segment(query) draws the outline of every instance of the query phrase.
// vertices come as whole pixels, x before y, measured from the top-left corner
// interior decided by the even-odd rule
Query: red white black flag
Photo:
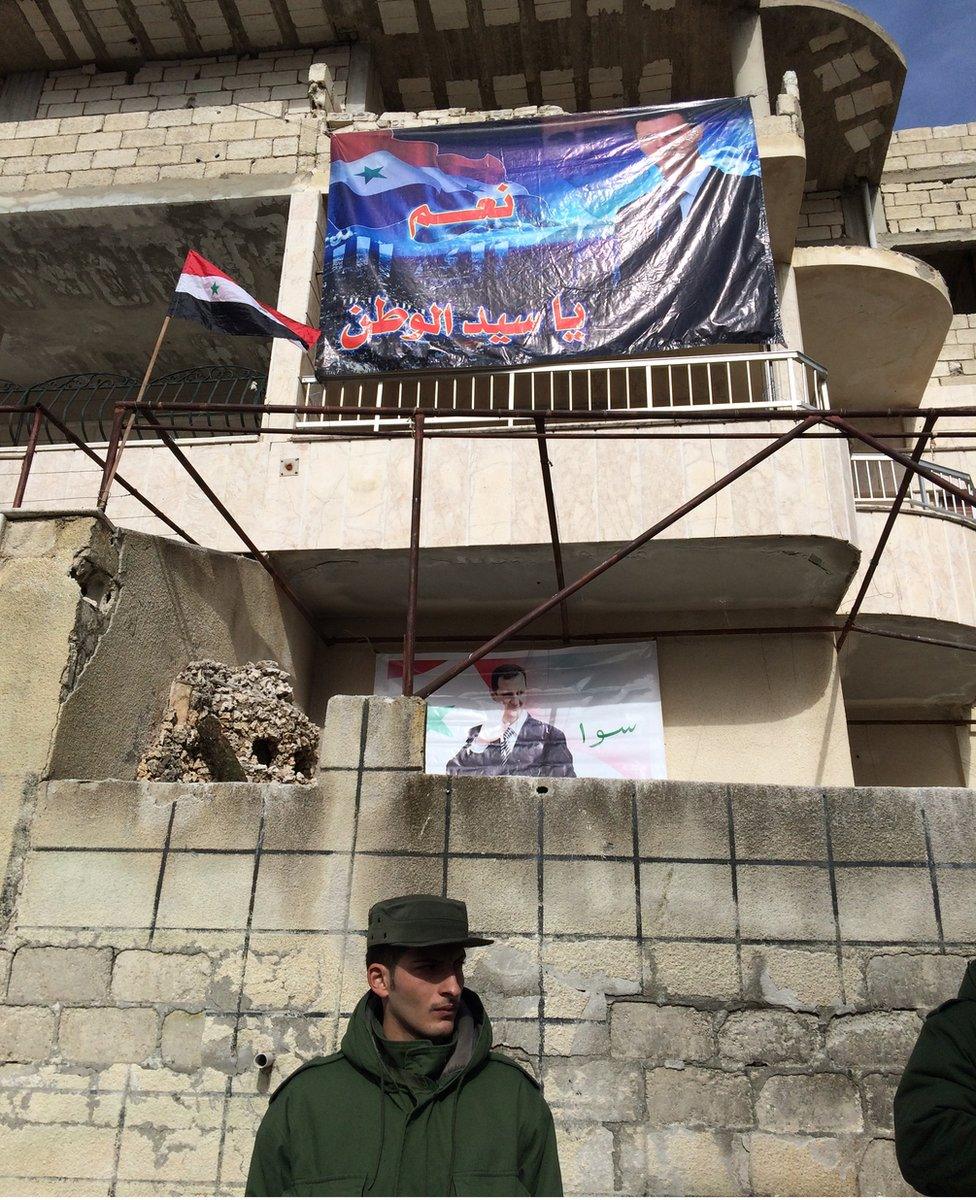
[[[199,322],[209,329],[229,334],[286,338],[311,350],[320,336],[319,330],[300,323],[255,299],[221,270],[193,250],[187,254],[169,309],[170,315]]]

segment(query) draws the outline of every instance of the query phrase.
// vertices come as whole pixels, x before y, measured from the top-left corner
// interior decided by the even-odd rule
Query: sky
[[[847,0],[855,7],[882,26],[894,39],[907,59],[908,74],[895,128],[942,125],[976,121],[976,0]]]

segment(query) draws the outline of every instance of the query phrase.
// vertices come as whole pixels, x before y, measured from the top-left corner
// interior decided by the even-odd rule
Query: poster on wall
[[[663,728],[655,643],[642,643],[526,651],[510,655],[485,657],[428,698],[425,770],[430,774],[652,779],[666,778]],[[402,694],[403,656],[378,655],[374,687],[375,694],[394,697]],[[415,686],[419,689],[464,655],[433,654],[415,659]]]
[[[406,130],[380,130],[332,135],[321,315],[319,378],[406,369],[501,367],[582,356],[615,356],[721,343],[762,343],[782,340],[755,128],[749,99],[741,98],[646,108]]]

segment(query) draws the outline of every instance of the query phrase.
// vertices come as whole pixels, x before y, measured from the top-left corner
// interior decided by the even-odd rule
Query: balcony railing
[[[904,467],[879,453],[858,453],[851,455],[854,495],[857,506],[865,509],[889,507],[896,496],[904,475]],[[973,507],[934,483],[913,474],[904,503],[907,508],[949,517],[976,528],[976,512]],[[943,464],[923,460],[925,464],[969,491],[974,491],[973,479],[969,474],[948,467]]]
[[[105,373],[84,373],[52,379],[26,388],[0,379],[0,405],[18,405],[23,411],[0,419],[0,449],[25,445],[30,427],[32,405],[43,404],[72,431],[89,443],[106,442],[110,436],[115,404],[136,399],[140,381],[131,377]],[[225,437],[259,433],[261,421],[260,414],[221,411],[228,405],[263,405],[265,397],[266,377],[250,370],[231,367],[201,367],[172,373],[151,381],[144,398],[151,403],[184,402],[205,405],[204,411],[179,417],[180,437]],[[64,444],[64,436],[45,422],[41,429],[40,444]],[[137,428],[132,435],[134,439],[151,438],[153,434]]]
[[[499,371],[414,373],[401,376],[379,375],[337,379],[322,383],[311,377],[303,378],[304,405],[342,408],[342,413],[325,418],[313,414],[298,422],[300,426],[353,425],[377,427],[405,422],[416,409],[448,421],[471,422],[473,410],[491,410],[501,416],[514,409],[532,411],[556,410],[585,417],[606,408],[641,416],[693,411],[721,412],[754,404],[758,408],[829,408],[825,369],[798,351],[784,352],[734,353],[544,365]],[[390,416],[381,418],[361,410],[379,407],[395,410]]]

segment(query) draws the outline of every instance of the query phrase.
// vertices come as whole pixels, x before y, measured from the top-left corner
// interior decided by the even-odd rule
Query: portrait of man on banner
[[[657,779],[666,777],[663,727],[655,646],[654,642],[525,651],[510,657],[485,657],[428,697],[425,766],[427,773],[454,776],[522,776],[535,777]],[[379,655],[373,689],[376,695],[398,696],[403,675],[403,658],[397,655]],[[419,657],[414,660],[414,681],[419,687],[464,656],[445,654]]]
[[[442,367],[510,366],[582,355],[613,356],[723,343],[764,343],[782,339],[754,123],[748,99],[734,99],[483,124],[333,135],[323,280],[320,376]]]

